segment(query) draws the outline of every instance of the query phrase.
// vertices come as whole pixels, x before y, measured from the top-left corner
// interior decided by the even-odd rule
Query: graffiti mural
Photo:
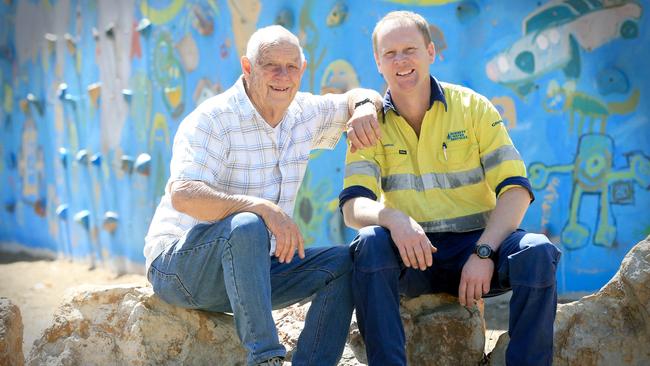
[[[438,54],[430,72],[441,80],[465,85],[485,95],[497,107],[513,140],[526,162],[536,196],[521,227],[546,234],[565,250],[558,274],[560,292],[596,290],[609,279],[630,247],[650,233],[650,142],[650,75],[645,61],[650,57],[650,25],[648,0],[530,0],[513,2],[480,0],[375,0],[368,2],[341,0],[316,1],[234,0],[183,1],[129,0],[116,2],[71,0],[51,1],[15,0],[0,3],[0,249],[20,247],[87,262],[89,266],[107,266],[119,273],[143,271],[142,241],[167,181],[174,134],[181,120],[199,104],[230,87],[240,75],[240,57],[245,54],[246,41],[256,28],[279,23],[299,36],[308,64],[300,89],[315,93],[341,93],[359,86],[384,91],[386,86],[373,61],[371,35],[376,21],[390,10],[409,9],[425,15]],[[346,140],[344,136],[333,151],[314,151],[293,212],[308,246],[344,245],[352,240],[356,232],[344,226],[337,197],[342,185]]]
[[[636,110],[639,100],[639,91],[635,90],[625,101],[619,102],[604,102],[593,96],[580,92],[575,91],[575,82],[571,81],[567,82],[564,86],[559,86],[554,80],[549,83],[547,94],[544,103],[544,109],[550,113],[566,113],[569,117],[569,133],[598,132],[603,134],[606,130],[608,117],[612,114],[627,114]],[[575,124],[575,116],[578,116],[579,122],[576,128]]]
[[[569,202],[569,219],[561,234],[561,241],[565,248],[573,250],[586,246],[591,239],[595,245],[606,247],[612,247],[616,238],[616,226],[615,219],[611,213],[611,204],[628,204],[634,202],[634,182],[643,189],[650,189],[650,159],[642,153],[636,152],[626,153],[627,164],[624,168],[614,169],[614,141],[610,136],[598,133],[582,134],[578,143],[578,149],[574,161],[569,164],[549,166],[539,163],[532,163],[529,168],[531,185],[538,190],[546,187],[550,176],[554,174],[571,173],[573,185]],[[590,238],[590,229],[585,225],[578,222],[578,214],[583,196],[588,194],[599,196],[598,209],[590,221],[595,223],[593,238]]]
[[[523,37],[516,41],[511,47],[494,57],[486,66],[486,72],[491,80],[510,86],[522,94],[528,94],[538,77],[555,70],[562,70],[567,78],[574,79],[580,77],[581,67],[581,50],[592,51],[619,38],[630,39],[638,37],[639,31],[638,23],[642,12],[641,5],[634,2],[606,1],[589,1],[585,0],[571,1],[558,0],[549,2],[527,16],[523,22]]]

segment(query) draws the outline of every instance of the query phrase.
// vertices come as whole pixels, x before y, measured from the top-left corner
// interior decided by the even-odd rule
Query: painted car
[[[635,2],[587,0],[561,0],[547,3],[526,18],[523,23],[523,36],[508,49],[500,53],[490,60],[486,66],[486,74],[492,81],[516,87],[521,93],[526,94],[534,79],[548,72],[561,68],[568,77],[575,78],[580,74],[580,47],[588,51],[593,50],[617,38],[629,39],[638,37],[638,22],[642,12],[641,6]]]

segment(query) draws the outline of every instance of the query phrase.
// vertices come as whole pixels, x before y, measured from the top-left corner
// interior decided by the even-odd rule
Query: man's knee
[[[361,229],[357,237],[352,244],[354,263],[355,268],[364,271],[374,271],[388,269],[400,269],[399,263],[389,231],[382,227],[378,226],[369,226]]]
[[[547,287],[555,284],[556,278],[556,269],[561,256],[560,250],[543,235],[539,234],[526,234],[521,240],[521,251],[511,256],[509,260],[510,274],[510,280],[512,285],[519,285],[533,287]]]
[[[230,222],[230,234],[228,238],[231,247],[237,247],[246,250],[256,249],[260,247],[268,253],[270,242],[267,228],[260,216],[250,212],[242,212],[233,215]]]
[[[329,262],[332,264],[328,266],[331,270],[335,278],[345,275],[349,274],[352,269],[352,259],[349,253],[349,249],[345,246],[335,246],[327,249],[332,253]]]

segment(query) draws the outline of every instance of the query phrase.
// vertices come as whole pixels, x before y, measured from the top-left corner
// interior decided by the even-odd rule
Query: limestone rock
[[[7,298],[0,298],[0,365],[22,366],[24,363],[24,358],[22,349],[23,337],[23,325],[19,308]]]
[[[287,355],[286,360],[291,361],[300,334],[303,328],[307,312],[311,303],[298,304],[279,310],[274,311],[274,317],[278,331],[280,341],[287,349]],[[347,345],[337,366],[360,366],[361,364],[357,360],[349,345]]]
[[[615,365],[650,365],[650,289],[650,236],[632,248],[623,260],[619,270],[609,282],[595,294],[584,297],[578,301],[558,306],[554,332],[554,355],[553,364],[557,366],[570,365],[596,366]],[[499,340],[491,358],[492,365],[504,365],[508,337],[506,332]]]
[[[181,365],[192,364],[245,365],[246,355],[235,331],[232,317],[228,315],[186,310],[167,304],[154,295],[151,287],[125,286],[96,287],[78,290],[55,314],[53,323],[35,343],[28,360],[28,365]]]
[[[283,309],[277,310],[273,312],[280,342],[284,345],[287,350],[286,360],[290,362],[300,334],[303,328],[307,312],[311,303],[310,302],[305,304],[296,304]]]
[[[485,341],[485,324],[482,314],[482,301],[478,308],[467,309],[459,304],[456,297],[445,294],[419,296],[412,299],[403,299],[401,303],[400,312],[405,331],[407,360],[409,365],[474,365],[482,361]],[[360,362],[367,363],[364,343],[357,326],[356,321],[353,321],[349,341],[350,346]]]

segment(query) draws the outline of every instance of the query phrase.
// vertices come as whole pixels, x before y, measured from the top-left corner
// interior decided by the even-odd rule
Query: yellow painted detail
[[[147,0],[143,0],[140,7],[141,13],[147,17],[152,23],[157,24],[163,24],[168,22],[177,16],[182,9],[185,2],[182,0],[172,0],[170,4],[166,7],[162,8],[156,8],[149,5]]]
[[[9,84],[5,84],[4,87],[4,93],[5,97],[3,105],[4,109],[7,114],[11,113],[13,109],[13,90]]]

